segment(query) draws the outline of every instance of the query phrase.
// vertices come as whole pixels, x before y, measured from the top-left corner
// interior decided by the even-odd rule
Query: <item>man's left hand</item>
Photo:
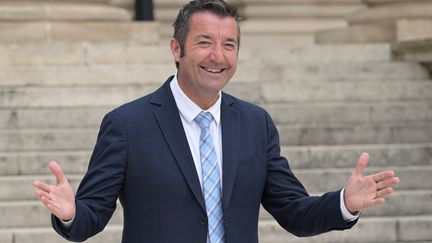
[[[363,172],[368,163],[369,157],[368,153],[362,153],[358,161],[357,166],[345,185],[344,197],[345,205],[349,212],[353,214],[370,207],[385,204],[385,197],[389,196],[393,191],[393,186],[394,186],[400,183],[400,179],[395,176],[395,172],[390,170],[363,177]]]

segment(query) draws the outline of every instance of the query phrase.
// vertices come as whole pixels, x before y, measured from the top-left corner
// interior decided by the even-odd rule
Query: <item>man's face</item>
[[[179,83],[184,92],[193,100],[212,97],[217,97],[218,93],[232,77],[236,71],[238,54],[238,30],[235,18],[229,17],[221,17],[209,12],[200,12],[192,15],[190,20],[189,31],[185,41],[184,54],[181,58],[180,47],[178,43],[174,38],[171,42],[171,48],[176,62],[179,62],[178,77]]]

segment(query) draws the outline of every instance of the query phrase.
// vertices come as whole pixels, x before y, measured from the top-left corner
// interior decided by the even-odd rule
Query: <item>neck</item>
[[[178,81],[179,85],[181,89],[189,99],[190,99],[203,110],[207,110],[212,106],[215,104],[219,97],[219,92],[215,93],[194,92],[192,91],[185,85],[179,79]]]

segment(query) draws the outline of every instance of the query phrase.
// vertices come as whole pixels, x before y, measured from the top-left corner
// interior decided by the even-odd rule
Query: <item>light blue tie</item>
[[[202,171],[202,177],[203,189],[208,220],[208,231],[210,243],[224,243],[224,235],[223,216],[221,196],[221,185],[216,153],[210,133],[209,126],[214,117],[208,112],[200,112],[195,119],[195,120],[201,128],[200,139],[200,155]]]

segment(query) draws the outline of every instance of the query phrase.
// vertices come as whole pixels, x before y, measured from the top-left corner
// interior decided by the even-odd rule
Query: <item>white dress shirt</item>
[[[202,173],[200,155],[200,136],[201,128],[194,120],[197,115],[203,110],[189,98],[181,89],[176,75],[171,82],[170,87],[180,114],[181,120],[187,139],[194,162],[201,186],[202,188]],[[216,102],[208,110],[204,110],[206,112],[210,112],[214,118],[210,125],[210,132],[217,158],[217,162],[219,166],[219,172],[221,185],[222,187],[222,136],[220,120],[221,98],[221,92],[219,92],[219,96]]]

